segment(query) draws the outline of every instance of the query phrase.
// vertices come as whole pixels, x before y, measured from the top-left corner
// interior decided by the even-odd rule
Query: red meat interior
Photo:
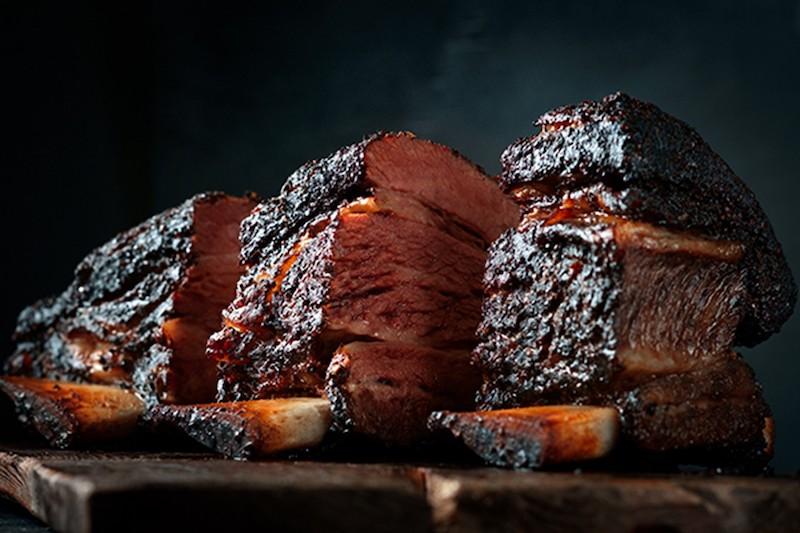
[[[709,240],[656,228],[647,224],[621,222],[615,228],[615,238],[624,251],[623,292],[616,320],[619,337],[624,341],[617,354],[628,380],[639,374],[645,379],[652,374],[678,373],[687,372],[727,356],[743,311],[741,304],[745,290],[742,272],[737,263],[742,254],[739,244]]]
[[[334,271],[325,312],[329,329],[336,333],[382,340],[416,343],[432,346],[470,348],[474,342],[475,327],[480,318],[481,284],[485,252],[475,245],[458,240],[435,227],[388,212],[362,213],[346,213],[342,215],[334,246]]]
[[[480,235],[488,243],[497,238],[501,232],[517,223],[519,216],[517,205],[509,200],[477,167],[451,150],[439,145],[405,136],[385,137],[370,145],[365,154],[368,178],[377,188],[408,193],[423,203],[448,214],[454,223],[462,224]]]
[[[196,262],[187,272],[186,281],[173,296],[176,317],[167,321],[162,327],[169,346],[173,349],[173,358],[171,366],[173,383],[168,384],[171,395],[167,400],[179,403],[194,401],[206,401],[213,398],[216,379],[214,363],[204,355],[207,338],[219,327],[221,310],[234,298],[236,283],[242,271],[239,259],[239,226],[241,221],[250,211],[252,204],[249,200],[241,198],[228,198],[215,202],[200,203],[195,208],[194,216],[195,232],[193,239],[193,248]]]
[[[334,355],[329,371],[329,391],[334,401],[334,410],[341,409],[340,417],[350,419],[353,427],[360,433],[394,443],[412,443],[424,434],[427,417],[434,409],[469,409],[479,381],[478,372],[469,365],[469,352],[437,350],[410,344],[391,342],[354,342],[340,347]]]

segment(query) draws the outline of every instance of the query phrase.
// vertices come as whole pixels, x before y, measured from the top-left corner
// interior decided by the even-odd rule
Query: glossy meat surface
[[[575,218],[543,220],[533,217],[499,239],[491,249],[485,281],[486,291],[483,319],[479,329],[481,341],[473,354],[485,377],[478,398],[482,410],[531,405],[574,403],[618,406],[623,418],[623,436],[637,448],[651,451],[704,450],[741,445],[751,451],[764,447],[757,440],[769,412],[751,371],[731,349],[742,316],[746,289],[741,263],[742,247],[736,243],[715,241],[613,217],[584,215]],[[712,387],[711,383],[728,379],[727,386]]]
[[[235,284],[241,272],[238,260],[238,226],[255,203],[250,199],[230,197],[219,193],[208,193],[194,197],[178,207],[164,212],[121,234],[88,255],[77,267],[73,283],[61,295],[38,302],[21,313],[15,335],[17,350],[5,365],[8,373],[58,379],[135,387],[147,401],[187,402],[208,399],[214,394],[214,365],[203,356],[206,338],[219,325],[221,309],[233,298]]]
[[[796,299],[796,285],[768,220],[753,194],[744,183],[692,128],[653,105],[617,92],[601,100],[558,108],[542,116],[536,123],[542,127],[541,133],[519,140],[507,148],[502,157],[501,184],[531,210],[553,210],[568,198],[590,204],[591,209],[681,231],[689,231],[711,239],[741,242],[745,247],[743,262],[747,292],[744,318],[737,332],[737,344],[754,345],[776,332],[791,313]]]
[[[288,178],[280,196],[259,206],[242,224],[243,259],[248,268],[238,285],[237,296],[225,312],[225,327],[211,337],[207,353],[218,362],[221,374],[218,399],[227,401],[295,395],[324,395],[330,359],[339,347],[355,342],[376,341],[375,346],[410,345],[408,366],[397,349],[392,357],[378,349],[374,356],[396,361],[386,372],[402,372],[423,359],[414,354],[443,349],[460,353],[463,365],[468,365],[468,353],[475,342],[475,328],[480,319],[481,281],[488,243],[518,221],[519,209],[480,169],[450,149],[405,133],[374,135],[318,161],[309,162]],[[423,427],[427,414],[402,413],[402,394],[415,399],[418,387],[393,389],[398,401],[395,422],[406,427]],[[387,436],[391,428],[370,427],[363,432]],[[369,401],[358,401],[359,409],[376,409]],[[357,374],[339,371],[339,377]]]

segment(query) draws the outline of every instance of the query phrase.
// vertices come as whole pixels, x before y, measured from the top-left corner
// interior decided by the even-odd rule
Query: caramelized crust
[[[95,445],[127,438],[135,433],[140,416],[144,413],[144,404],[134,393],[112,386],[63,382],[44,379],[13,376],[0,377],[0,390],[12,400],[20,420],[37,431],[52,447],[65,448],[88,444]]]
[[[436,412],[429,418],[429,426],[435,430],[447,430],[487,462],[496,466],[519,468],[534,468],[561,463],[587,461],[601,457],[609,453],[616,445],[620,422],[618,413],[614,408],[566,405],[552,405],[479,412]]]
[[[73,283],[59,296],[39,302],[21,312],[16,330],[17,350],[6,364],[5,371],[14,374],[133,387],[149,402],[161,401],[176,402],[209,399],[213,396],[215,380],[214,365],[203,356],[207,336],[218,327],[221,309],[233,298],[234,288],[241,271],[238,259],[238,225],[254,204],[253,199],[230,197],[220,193],[208,193],[196,196],[178,207],[168,210],[121,234],[88,255],[77,267]]]
[[[554,210],[567,199],[591,205],[592,210],[682,231],[689,231],[712,240],[739,242],[744,246],[743,265],[747,290],[744,318],[737,331],[736,343],[752,346],[776,332],[792,312],[797,293],[793,277],[767,218],[753,194],[728,166],[691,127],[654,106],[617,92],[603,99],[558,108],[542,116],[536,123],[542,127],[542,133],[515,141],[502,155],[501,184],[530,210]]]

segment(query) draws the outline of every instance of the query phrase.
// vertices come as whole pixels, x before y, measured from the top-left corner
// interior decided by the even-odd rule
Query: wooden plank
[[[511,531],[564,531],[583,530],[699,532],[732,531],[800,531],[800,480],[787,478],[686,475],[644,475],[555,472],[519,472],[487,468],[450,468],[412,465],[358,464],[283,460],[260,462],[230,461],[202,453],[75,452],[71,451],[6,449],[0,452],[0,489],[60,532],[81,533],[100,531],[142,531],[173,528],[177,531],[279,530],[284,531],[437,531],[444,532]]]
[[[98,531],[144,531],[155,528],[182,531],[218,531],[260,529],[283,531],[393,531],[426,530],[430,523],[430,514],[422,488],[413,471],[403,467],[286,461],[248,463],[224,460],[198,454],[110,454],[0,451],[0,488],[56,530],[68,533],[86,533]]]
[[[436,530],[444,532],[514,531],[559,532],[563,531],[682,532],[686,533],[800,531],[800,483],[799,479],[692,475],[649,476],[531,472],[523,473],[501,470],[483,469],[467,472],[459,470],[431,469],[425,471],[426,488]]]

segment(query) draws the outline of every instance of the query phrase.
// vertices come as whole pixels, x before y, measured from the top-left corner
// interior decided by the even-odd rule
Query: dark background
[[[79,258],[117,232],[203,189],[275,194],[284,178],[307,159],[319,157],[376,129],[405,129],[457,148],[493,173],[498,170],[498,154],[513,140],[532,131],[531,121],[549,108],[622,90],[652,102],[692,124],[749,184],[768,213],[795,273],[800,273],[800,243],[798,211],[800,152],[800,4],[798,0],[747,2],[541,2],[391,2],[305,4],[287,1],[281,6],[233,7],[232,3],[135,2],[130,6],[80,7],[68,2],[2,8],[0,83],[4,106],[2,166],[5,251],[1,334],[4,354],[13,350],[10,338],[17,312],[27,303],[65,287]],[[777,470],[791,473],[800,467],[799,315],[795,316],[778,335],[746,353],[763,384],[778,424]]]

